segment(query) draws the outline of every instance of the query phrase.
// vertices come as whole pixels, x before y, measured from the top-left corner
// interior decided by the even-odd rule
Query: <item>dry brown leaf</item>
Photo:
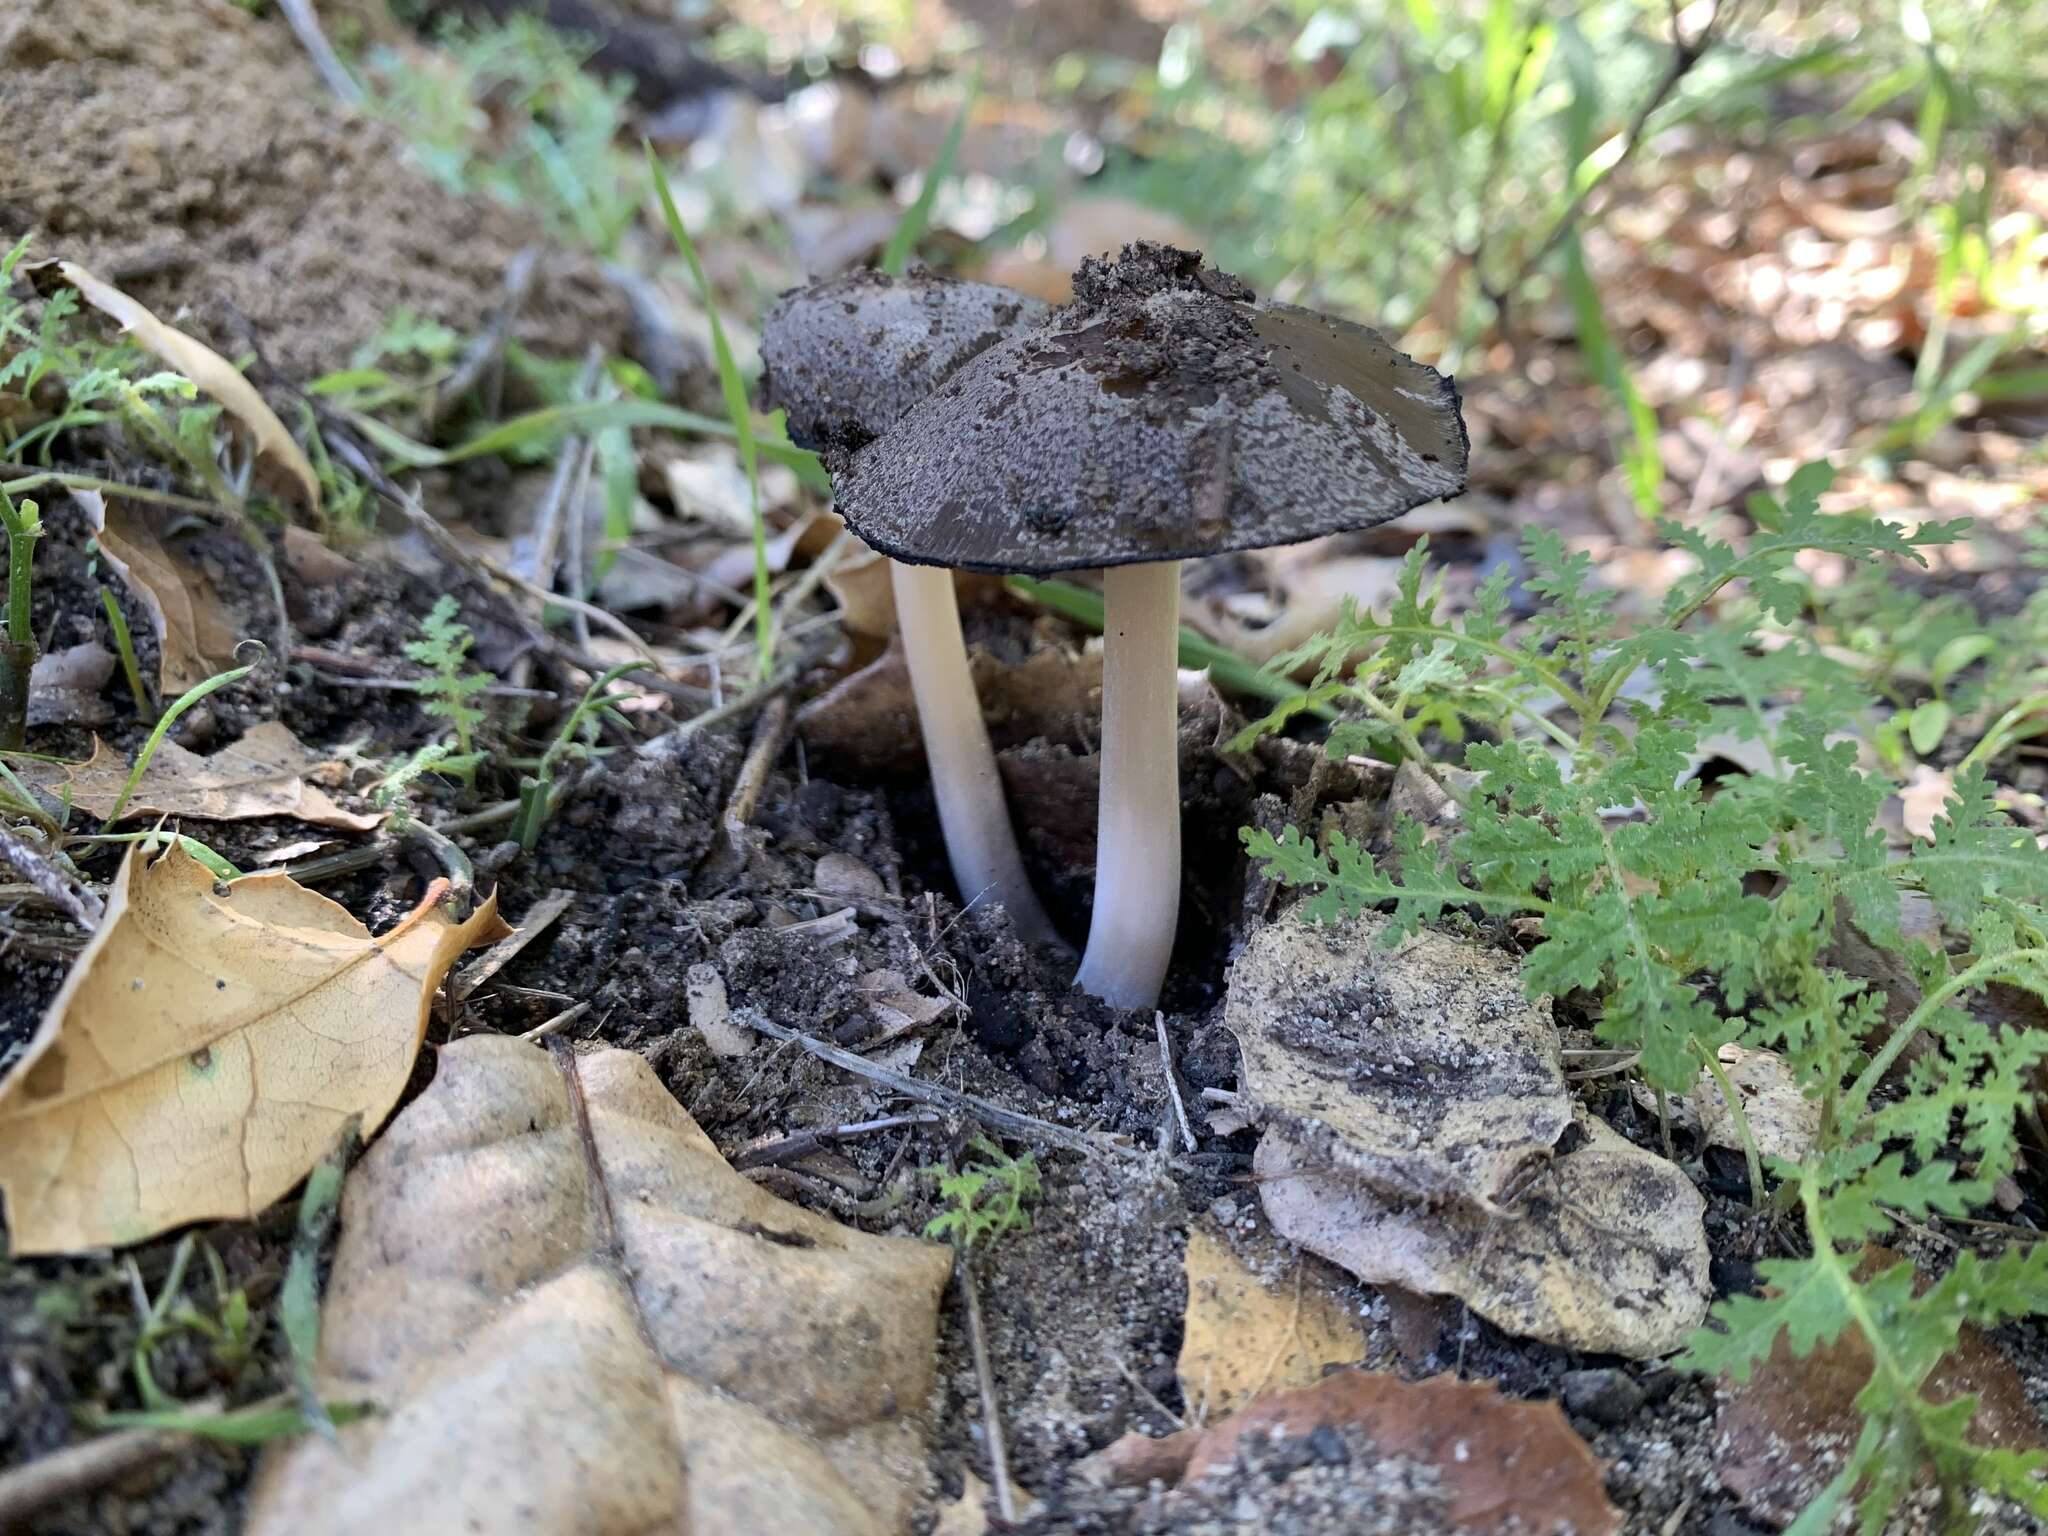
[[[1359,1178],[1332,1171],[1327,1151],[1276,1128],[1266,1131],[1254,1157],[1264,1208],[1276,1232],[1372,1284],[1398,1284],[1418,1293],[1456,1296],[1504,1331],[1573,1349],[1647,1359],[1678,1349],[1704,1321],[1711,1295],[1702,1197],[1680,1168],[1624,1139],[1595,1117],[1580,1119],[1577,1146],[1530,1174],[1496,1214],[1465,1200],[1436,1207],[1394,1201]]]
[[[778,1200],[732,1170],[639,1055],[619,1050],[551,1056],[505,1037],[471,1036],[442,1050],[435,1083],[397,1118],[348,1178],[318,1363],[325,1392],[380,1402],[386,1412],[344,1428],[336,1445],[309,1438],[274,1454],[259,1476],[248,1519],[250,1536],[574,1532],[589,1536],[738,1536],[770,1531],[877,1536],[905,1530],[926,1478],[921,1415],[934,1381],[937,1307],[952,1265],[949,1251],[914,1240],[869,1236]]]
[[[461,924],[439,909],[439,885],[400,925],[375,937],[343,908],[278,873],[253,875],[221,888],[203,865],[175,846],[156,858],[140,845],[130,851],[110,892],[103,921],[53,999],[29,1048],[0,1085],[0,1174],[15,1254],[61,1252],[137,1241],[191,1220],[253,1217],[303,1178],[352,1116],[374,1130],[407,1083],[440,979],[463,949],[501,934],[493,897]]]
[[[1779,1528],[1793,1521],[1839,1471],[1841,1458],[1861,1430],[1863,1418],[1854,1401],[1872,1372],[1871,1353],[1860,1331],[1854,1328],[1805,1357],[1796,1357],[1782,1335],[1745,1384],[1724,1384],[1716,1422],[1717,1474],[1751,1517]],[[1943,1403],[1969,1392],[1978,1398],[1968,1437],[1979,1445],[2017,1451],[2048,1447],[2048,1435],[2016,1369],[1978,1329],[1965,1325],[1955,1349],[1932,1371],[1926,1386],[1927,1397]],[[1897,1262],[1898,1254],[1881,1253],[1879,1267]]]
[[[1227,1241],[1202,1222],[1189,1229],[1185,1263],[1188,1297],[1177,1370],[1188,1408],[1198,1424],[1236,1411],[1267,1391],[1314,1384],[1330,1363],[1353,1364],[1365,1359],[1365,1333],[1344,1300],[1297,1255],[1283,1260],[1272,1277],[1263,1279],[1240,1259]]]
[[[1388,920],[1372,915],[1329,926],[1285,919],[1254,934],[1230,975],[1224,1018],[1243,1051],[1245,1095],[1260,1106],[1266,1131],[1256,1154],[1262,1202],[1277,1232],[1373,1285],[1395,1284],[1422,1295],[1455,1295],[1503,1329],[1573,1348],[1649,1357],[1677,1348],[1703,1318],[1709,1298],[1703,1200],[1681,1171],[1577,1110],[1564,1084],[1560,1043],[1547,1007],[1526,1002],[1518,963],[1505,955],[1425,930],[1388,951],[1380,941]]]
[[[1316,1147],[1323,1163],[1399,1199],[1468,1200],[1481,1212],[1493,1210],[1519,1172],[1549,1154],[1573,1119],[1557,1033],[1547,1007],[1526,1001],[1518,963],[1499,952],[1424,929],[1390,951],[1382,942],[1388,920],[1368,915],[1331,926],[1290,919],[1268,925],[1251,937],[1229,978],[1224,1020],[1244,1055],[1244,1088],[1295,1141]]]
[[[1096,1467],[1114,1484],[1180,1475],[1184,1485],[1226,1468],[1250,1437],[1300,1439],[1324,1427],[1360,1429],[1381,1455],[1418,1461],[1437,1470],[1449,1497],[1448,1517],[1459,1531],[1479,1533],[1541,1531],[1577,1536],[1610,1536],[1622,1519],[1605,1495],[1601,1465],[1554,1404],[1503,1399],[1493,1385],[1440,1376],[1410,1383],[1392,1375],[1350,1370],[1333,1373],[1315,1386],[1272,1394],[1218,1425],[1154,1440],[1129,1434],[1095,1458]]]
[[[239,637],[228,608],[206,577],[179,557],[160,539],[158,513],[119,502],[108,504],[98,492],[74,492],[74,498],[93,527],[102,557],[149,616],[159,649],[159,688],[166,698],[175,697],[232,664]]]
[[[162,321],[145,306],[76,263],[58,260],[56,270],[88,304],[117,321],[142,348],[169,365],[218,402],[250,433],[260,454],[268,454],[294,479],[309,509],[318,515],[321,504],[319,483],[313,467],[274,412],[245,377],[215,350]]]
[[[382,824],[385,815],[347,811],[308,779],[333,767],[331,761],[303,746],[281,721],[268,721],[251,728],[242,738],[203,758],[166,739],[158,748],[122,813],[124,819],[178,816],[218,822],[280,816],[315,825],[365,831]],[[96,738],[92,756],[82,764],[44,761],[26,762],[17,770],[27,781],[94,817],[105,817],[117,804],[132,767],[124,756]]]

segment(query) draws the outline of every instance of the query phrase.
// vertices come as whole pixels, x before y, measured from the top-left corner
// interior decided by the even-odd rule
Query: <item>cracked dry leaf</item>
[[[176,845],[154,859],[140,844],[130,851],[110,891],[103,920],[53,1000],[26,1052],[0,1084],[0,1179],[16,1256],[127,1244],[194,1220],[253,1217],[299,1182],[352,1116],[373,1130],[391,1110],[408,1079],[440,980],[462,950],[502,935],[493,897],[461,924],[440,911],[438,882],[414,913],[376,937],[339,905],[278,873],[258,874],[219,888],[206,868]]]
[[[310,462],[277,416],[250,382],[220,353],[165,322],[138,301],[74,262],[57,260],[56,271],[88,304],[116,321],[137,344],[191,381],[199,390],[215,399],[248,431],[259,453],[269,455],[294,480],[309,509],[318,516],[321,505],[319,482]]]
[[[1199,1423],[1236,1411],[1266,1391],[1314,1384],[1330,1363],[1361,1363],[1367,1350],[1364,1331],[1341,1296],[1299,1255],[1279,1260],[1278,1244],[1272,1245],[1275,1273],[1263,1277],[1240,1259],[1228,1241],[1204,1222],[1190,1227],[1184,1264],[1189,1292],[1177,1372],[1190,1414]]]
[[[1225,1021],[1243,1052],[1243,1088],[1296,1142],[1312,1146],[1321,1161],[1403,1200],[1470,1201],[1492,1211],[1519,1171],[1546,1157],[1572,1120],[1559,1040],[1547,1007],[1528,1003],[1514,959],[1425,929],[1389,951],[1381,942],[1387,919],[1368,915],[1331,926],[1290,919],[1265,926],[1249,940],[1228,981]]]
[[[386,820],[384,813],[359,813],[344,809],[309,779],[334,767],[332,761],[306,748],[281,721],[268,721],[251,728],[242,738],[203,758],[166,739],[155,752],[122,812],[122,820],[178,816],[218,822],[280,816],[319,826],[370,831]],[[119,801],[132,767],[125,757],[95,737],[92,756],[82,764],[45,761],[24,762],[17,771],[28,782],[92,816],[105,817]]]
[[[1093,1475],[1114,1485],[1177,1479],[1183,1487],[1228,1469],[1248,1438],[1303,1439],[1323,1428],[1356,1428],[1384,1458],[1415,1461],[1435,1469],[1448,1496],[1447,1517],[1455,1531],[1487,1536],[1540,1531],[1559,1536],[1612,1536],[1622,1517],[1606,1497],[1601,1464],[1554,1403],[1504,1399],[1492,1383],[1462,1381],[1442,1375],[1412,1382],[1384,1373],[1342,1369],[1309,1387],[1266,1395],[1242,1412],[1206,1429],[1182,1431],[1158,1440],[1130,1433],[1091,1459]]]
[[[249,1536],[577,1533],[581,1536],[747,1536],[766,1531],[878,1536],[905,1530],[926,1478],[921,1416],[934,1380],[937,1306],[951,1269],[950,1251],[911,1239],[869,1236],[779,1201],[733,1170],[638,1054],[614,1049],[550,1054],[505,1037],[470,1036],[441,1051],[435,1083],[396,1119],[347,1180],[318,1362],[323,1389],[380,1402],[384,1413],[343,1428],[335,1445],[310,1438],[271,1454],[252,1493]]]
[[[1782,1333],[1745,1383],[1721,1378],[1714,1450],[1718,1478],[1751,1518],[1776,1529],[1788,1525],[1816,1498],[1840,1469],[1840,1459],[1862,1430],[1863,1416],[1855,1400],[1870,1380],[1874,1359],[1860,1327],[1852,1325],[1835,1339],[1799,1357]],[[1965,1322],[1952,1349],[1931,1369],[1922,1391],[1933,1402],[1948,1403],[1967,1394],[1976,1399],[1966,1436],[1977,1445],[2021,1453],[2048,1447],[2048,1428],[2031,1402],[2022,1375],[1983,1331]],[[1867,1248],[1858,1272],[1865,1278],[1900,1261],[1901,1254],[1882,1247]],[[1916,1275],[1916,1289],[1930,1277]]]
[[[161,540],[159,513],[118,502],[109,503],[96,491],[79,491],[72,494],[91,525],[103,559],[146,613],[160,650],[158,687],[166,699],[173,698],[232,665],[240,636],[224,601],[208,579]]]
[[[1678,1349],[1704,1320],[1712,1296],[1702,1197],[1679,1167],[1630,1143],[1597,1118],[1581,1115],[1574,1136],[1545,1168],[1530,1171],[1493,1213],[1467,1201],[1434,1206],[1400,1202],[1332,1166],[1325,1151],[1276,1127],[1265,1132],[1254,1158],[1264,1206],[1276,1232],[1372,1284],[1397,1284],[1417,1293],[1455,1295],[1504,1331],[1568,1348],[1648,1359]]]

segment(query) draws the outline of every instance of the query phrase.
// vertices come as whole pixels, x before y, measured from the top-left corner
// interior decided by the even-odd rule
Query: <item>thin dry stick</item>
[[[192,1435],[162,1428],[115,1431],[56,1451],[0,1474],[0,1531],[27,1530],[30,1519],[52,1505],[105,1488],[144,1467],[188,1452],[193,1442]]]
[[[1191,1153],[1197,1150],[1198,1142],[1190,1123],[1177,1080],[1163,1011],[1155,1010],[1155,1021],[1163,1074],[1169,1099],[1172,1121],[1178,1128],[1186,1150]]]
[[[97,895],[69,879],[44,856],[4,827],[0,825],[0,862],[12,867],[42,896],[88,932],[95,931],[104,914],[104,905]]]
[[[1143,1153],[1106,1135],[1076,1130],[1009,1109],[984,1098],[910,1077],[881,1066],[861,1056],[775,1022],[750,1007],[734,1007],[732,1019],[772,1039],[794,1044],[821,1060],[915,1100],[974,1117],[1021,1140],[1035,1140],[1088,1155],[1139,1158]]]
[[[553,588],[564,516],[579,518],[582,514],[579,491],[587,476],[592,442],[585,436],[572,436],[561,443],[550,482],[535,516],[535,546],[528,578],[544,587]],[[588,350],[573,391],[573,398],[580,401],[591,397],[602,360],[602,350],[594,346]]]
[[[475,389],[502,354],[513,325],[529,294],[538,265],[539,247],[525,247],[508,264],[504,278],[505,298],[448,376],[437,386],[423,413],[426,430],[431,434],[454,406]],[[496,415],[495,402],[489,402],[489,414]]]
[[[744,834],[754,815],[770,768],[780,751],[790,715],[787,697],[778,695],[763,711],[722,818],[724,831],[734,853],[744,852]]]
[[[364,100],[362,89],[348,73],[326,38],[311,0],[279,0],[279,5],[292,29],[328,88],[346,105],[352,108],[361,106]]]
[[[1509,281],[1496,287],[1482,284],[1486,296],[1504,317],[1508,301],[1575,229],[1595,189],[1612,181],[1641,144],[1649,120],[1710,49],[1722,22],[1726,19],[1720,0],[1715,1],[1702,28],[1690,39],[1684,37],[1677,0],[1669,0],[1674,48],[1663,75],[1636,111],[1624,133],[1622,145],[1604,175],[1580,189],[1533,252],[1521,261]]]
[[[513,959],[560,918],[574,900],[574,892],[555,889],[533,904],[511,933],[462,970],[449,985],[448,994],[452,1002],[459,1003],[466,1000],[482,985],[498,974]]]
[[[740,1149],[730,1160],[734,1168],[744,1170],[760,1166],[794,1161],[832,1144],[897,1128],[939,1124],[941,1117],[934,1111],[916,1111],[798,1132],[765,1143]]]
[[[989,1360],[986,1336],[978,1294],[966,1254],[956,1256],[955,1274],[964,1303],[969,1340],[980,1390],[984,1432],[998,1512],[1005,1525],[1014,1525],[1018,1517],[1011,1485],[999,1404]]]
[[[591,1005],[587,1001],[577,1003],[551,1017],[538,1026],[521,1034],[520,1039],[530,1041],[541,1041],[555,1035],[587,1014]]]

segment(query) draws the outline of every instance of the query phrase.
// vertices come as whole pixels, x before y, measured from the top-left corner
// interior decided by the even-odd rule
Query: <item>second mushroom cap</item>
[[[837,507],[864,541],[900,560],[977,569],[1035,572],[1183,559],[1282,544],[1377,524],[1464,488],[1468,445],[1453,384],[1367,328],[1286,305],[1258,303],[1238,279],[1201,266],[1199,254],[1149,244],[1129,246],[1115,262],[1084,262],[1071,305],[978,351],[846,462],[836,480]]]

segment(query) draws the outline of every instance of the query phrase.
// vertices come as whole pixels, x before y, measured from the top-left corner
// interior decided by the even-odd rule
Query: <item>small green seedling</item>
[[[456,733],[456,750],[430,765],[442,774],[471,775],[484,756],[475,749],[475,734],[486,718],[474,700],[493,683],[490,675],[467,668],[474,635],[459,617],[459,606],[453,595],[442,595],[420,625],[422,638],[404,645],[406,657],[430,669],[430,675],[420,683],[424,713],[447,721]]]
[[[514,824],[514,834],[524,850],[532,852],[548,819],[555,776],[569,760],[588,756],[592,745],[587,739],[603,719],[623,720],[615,708],[611,685],[647,664],[636,660],[610,669],[593,681],[538,761],[533,772],[521,778],[519,812]]]
[[[24,744],[30,676],[37,653],[31,621],[33,550],[43,531],[37,502],[25,499],[18,505],[0,489],[0,532],[4,532],[7,547],[6,636],[0,643],[0,750],[19,750]]]
[[[1042,1197],[1042,1182],[1032,1152],[1012,1157],[987,1136],[976,1135],[968,1145],[981,1159],[949,1172],[938,1166],[925,1171],[938,1179],[940,1196],[947,1206],[923,1229],[927,1237],[951,1242],[964,1253],[978,1243],[1029,1229],[1031,1218],[1026,1207]]]

